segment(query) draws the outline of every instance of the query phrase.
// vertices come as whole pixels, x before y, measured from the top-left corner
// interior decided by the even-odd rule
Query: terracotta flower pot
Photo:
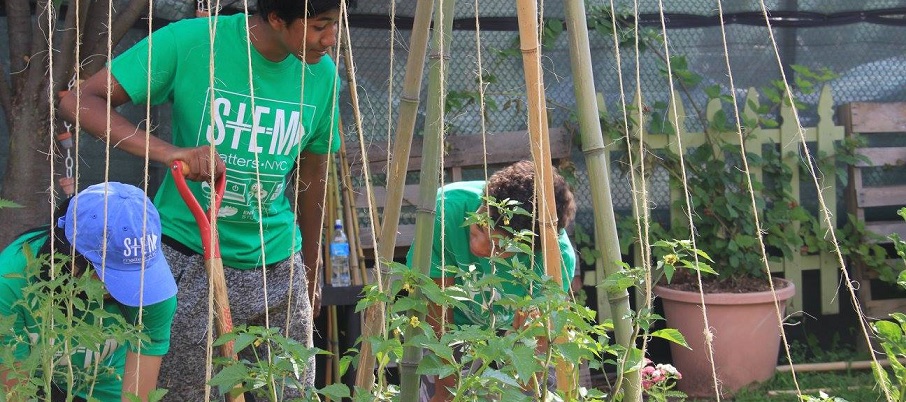
[[[731,395],[746,385],[767,380],[775,373],[780,341],[780,328],[771,291],[735,294],[731,293],[704,294],[712,337],[712,344],[718,381],[722,395]],[[691,350],[675,344],[670,344],[673,363],[683,376],[676,387],[690,396],[715,396],[714,385],[705,337],[700,294],[657,286],[653,290],[662,299],[668,327],[677,329],[683,334]],[[777,298],[781,304],[781,315],[785,311],[786,301],[795,294],[795,285],[791,282],[781,279],[787,286],[776,289]]]

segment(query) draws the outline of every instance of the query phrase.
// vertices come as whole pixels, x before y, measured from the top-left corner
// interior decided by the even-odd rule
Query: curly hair
[[[486,186],[485,194],[498,201],[508,199],[518,202],[522,208],[531,213],[535,208],[534,196],[535,182],[535,167],[532,161],[523,160],[508,166],[494,173],[489,179]],[[563,177],[554,172],[553,179],[557,218],[557,230],[564,229],[571,224],[575,216],[576,208],[573,195]],[[531,216],[517,214],[512,217],[507,226],[516,231],[527,230],[538,233],[533,229],[541,223]],[[490,217],[495,222],[500,222],[501,212],[496,208],[489,208]]]

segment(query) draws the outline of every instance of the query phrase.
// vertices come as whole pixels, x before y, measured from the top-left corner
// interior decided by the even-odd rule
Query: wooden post
[[[387,262],[392,260],[396,241],[396,234],[398,226],[399,214],[413,133],[418,106],[429,31],[434,0],[418,0],[413,28],[410,38],[410,52],[406,67],[406,72],[396,138],[391,166],[388,177],[397,178],[397,182],[388,182],[387,206],[384,210],[384,218],[380,225],[381,231],[380,237],[374,240],[378,251],[375,272],[380,289],[386,289],[383,283],[386,279],[382,273]],[[385,306],[378,303],[365,310],[359,366],[356,379],[356,386],[364,392],[370,392],[374,384],[374,356],[369,338],[384,333],[383,326],[385,318],[384,314]],[[366,155],[363,144],[362,154]],[[362,165],[367,167],[367,162]]]
[[[553,168],[551,164],[545,96],[543,90],[543,78],[541,72],[539,28],[537,5],[534,0],[517,0],[517,14],[519,22],[520,44],[523,55],[528,111],[528,123],[530,143],[535,169],[535,182],[536,212],[539,218],[542,249],[546,274],[562,285],[561,271],[562,262],[557,239],[557,218],[553,184]],[[557,381],[559,389],[571,396],[575,390],[575,377],[573,367],[568,367],[568,363],[560,361],[557,365]]]
[[[594,218],[595,248],[601,251],[602,257],[597,260],[596,271],[603,271],[602,278],[622,271],[621,264],[621,254],[613,207],[607,154],[598,113],[598,108],[596,100],[584,0],[565,0],[566,25],[570,43],[570,58],[574,82],[587,83],[582,85],[574,85],[582,146],[582,150],[585,155],[591,189]],[[628,290],[624,289],[618,292],[607,292],[607,298],[612,315],[616,341],[628,351],[635,347],[635,341]],[[626,375],[624,383],[620,385],[625,392],[624,401],[642,401],[640,371],[636,370]]]

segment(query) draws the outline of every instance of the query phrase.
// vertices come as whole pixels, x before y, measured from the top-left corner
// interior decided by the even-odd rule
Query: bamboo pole
[[[410,52],[407,62],[396,137],[390,171],[387,176],[398,180],[388,183],[388,191],[380,237],[375,239],[378,246],[376,263],[378,286],[386,290],[383,282],[389,279],[380,273],[386,271],[386,262],[391,260],[395,246],[401,204],[412,139],[418,107],[427,46],[427,40],[430,27],[434,0],[419,0],[416,6],[415,17],[410,39]],[[366,309],[362,336],[365,341],[361,343],[360,360],[356,378],[356,386],[364,392],[370,392],[373,387],[375,378],[374,369],[375,361],[369,338],[383,333],[385,305],[378,303]]]
[[[455,0],[441,0],[435,11],[435,20],[440,26],[434,30],[432,41],[432,52],[429,58],[428,100],[426,106],[426,122],[422,152],[418,207],[417,211],[412,266],[426,275],[430,274],[431,257],[435,220],[436,197],[442,173],[441,154],[444,135],[444,114],[446,71],[443,64],[450,58],[453,18],[455,7]],[[420,377],[416,371],[423,355],[422,348],[415,346],[406,346],[400,364],[400,401],[417,401],[419,393]],[[419,327],[406,326],[405,339],[413,339],[423,332]],[[421,291],[416,287],[411,296],[417,300],[421,296]],[[413,311],[420,321],[424,322],[424,315]]]
[[[519,26],[520,45],[522,52],[527,94],[528,124],[531,152],[535,167],[535,182],[536,212],[539,217],[542,249],[546,274],[562,285],[561,270],[562,261],[557,238],[557,218],[553,184],[553,179],[548,132],[548,123],[543,81],[541,70],[538,12],[536,0],[516,0]],[[567,396],[574,396],[577,380],[575,372],[568,362],[559,361],[556,368],[558,389],[565,392]]]
[[[607,152],[598,115],[584,0],[564,0],[567,31],[570,45],[570,56],[582,147],[588,170],[594,217],[595,248],[602,251],[603,258],[598,258],[596,262],[598,272],[605,272],[607,277],[623,270],[619,264],[621,255],[610,189]],[[633,328],[628,290],[607,292],[612,316],[616,341],[627,350],[634,348]],[[625,393],[624,401],[642,401],[640,372],[636,370],[625,376],[622,386]]]
[[[361,281],[354,284],[359,285],[367,284],[371,282],[365,262],[364,252],[361,246],[361,228],[355,212],[355,197],[351,180],[350,165],[345,141],[341,135],[340,157],[341,167],[346,168],[343,172],[344,194],[350,209],[353,223],[350,229],[351,237],[355,238],[356,244],[355,248]],[[357,129],[361,135],[362,126],[355,80],[354,69],[351,46],[344,45],[342,50],[346,60],[345,64],[348,83],[352,83],[349,90],[356,122]],[[360,148],[366,191],[370,201],[370,205],[375,205],[374,196],[370,189],[367,164],[368,160],[364,145],[360,142]],[[369,207],[368,212],[371,223],[379,222],[377,211]],[[341,134],[343,126],[341,120],[340,124]]]
[[[360,235],[361,232],[358,217],[356,212],[355,197],[352,191],[351,177],[345,144],[342,144],[340,152],[340,170],[339,174],[342,179],[343,188],[341,193],[342,197],[341,200],[344,207],[344,214],[347,222],[346,229],[349,235],[350,247],[350,262],[351,266],[357,269],[351,269],[351,281],[353,285],[360,286],[368,282],[367,271],[364,260],[364,253],[361,246]]]
[[[543,90],[543,77],[541,71],[540,48],[540,40],[538,36],[538,11],[535,0],[517,0],[517,13],[519,22],[520,42],[523,58],[527,94],[528,124],[531,151],[536,171],[536,201],[541,229],[541,241],[544,252],[544,261],[547,274],[562,284],[561,271],[562,262],[557,239],[556,226],[556,208],[553,191],[553,181],[545,97]]]

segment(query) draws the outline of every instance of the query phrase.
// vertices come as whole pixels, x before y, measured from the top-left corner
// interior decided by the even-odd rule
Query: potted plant
[[[694,239],[694,247],[706,252],[717,275],[699,275],[692,271],[680,270],[668,282],[665,277],[654,288],[654,293],[662,299],[668,326],[679,330],[686,338],[689,348],[670,345],[674,364],[684,375],[677,388],[691,396],[715,396],[715,385],[721,394],[731,394],[749,383],[767,380],[775,371],[785,302],[796,294],[793,282],[770,276],[766,260],[786,258],[796,253],[810,253],[823,237],[817,230],[817,217],[798,203],[791,192],[792,170],[783,160],[792,156],[778,145],[752,140],[764,129],[779,126],[774,117],[780,108],[790,103],[784,99],[784,83],[776,82],[761,91],[768,100],[763,105],[750,97],[745,103],[747,110],[738,127],[732,112],[732,99],[717,85],[702,89],[709,103],[708,109],[693,106],[701,122],[703,140],[695,146],[682,145],[687,151],[680,157],[673,146],[640,159],[646,164],[646,173],[661,169],[670,176],[671,190],[686,195],[675,198],[673,211],[692,211],[673,215],[668,225],[652,221],[649,228],[649,241],[668,239]],[[673,128],[671,113],[664,103],[645,108],[645,126],[650,134],[664,134],[674,142],[678,133],[686,135],[683,127]],[[702,78],[687,68],[683,57],[671,59],[672,72],[678,88],[687,95],[697,91]],[[815,73],[804,67],[795,66],[797,93],[809,93],[819,84],[834,77],[828,72]],[[621,221],[621,240],[625,249],[639,240],[635,219]],[[739,142],[763,147],[759,153],[741,149]],[[638,138],[630,138],[630,147],[636,149]],[[659,260],[669,260],[671,255],[659,255],[654,251]],[[708,331],[706,335],[703,311],[707,312]],[[759,240],[756,216],[763,234]],[[804,107],[798,101],[790,107]],[[710,361],[713,350],[714,370]]]

